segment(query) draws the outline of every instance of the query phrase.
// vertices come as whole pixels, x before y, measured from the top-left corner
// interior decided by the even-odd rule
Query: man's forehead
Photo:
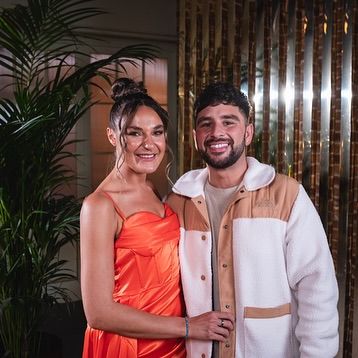
[[[218,117],[221,118],[227,118],[231,117],[234,118],[238,118],[243,116],[243,114],[239,107],[233,105],[227,104],[221,104],[219,105],[207,106],[200,111],[197,116],[197,120],[207,117],[208,118]]]

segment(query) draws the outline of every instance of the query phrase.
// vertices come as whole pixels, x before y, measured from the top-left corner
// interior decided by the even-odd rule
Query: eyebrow
[[[234,114],[226,114],[219,117],[221,118],[219,119],[223,120],[228,119],[232,119],[236,121],[240,121],[240,117]],[[211,116],[202,116],[197,119],[196,123],[199,124],[204,121],[208,120],[212,120],[214,118]]]
[[[127,130],[131,129],[132,130],[137,130],[142,131],[143,129],[143,128],[135,126],[129,126],[128,125]],[[162,124],[160,124],[156,126],[153,129],[153,130],[164,129],[164,125]]]

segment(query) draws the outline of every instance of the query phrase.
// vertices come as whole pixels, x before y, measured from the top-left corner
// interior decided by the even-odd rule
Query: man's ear
[[[109,141],[112,145],[112,146],[116,147],[117,143],[117,141],[116,134],[115,134],[113,129],[108,127],[107,128],[107,137]]]
[[[245,135],[245,144],[246,146],[250,145],[253,139],[254,133],[254,127],[252,123],[250,123],[246,126]]]
[[[197,151],[198,149],[196,137],[196,132],[194,128],[192,131],[192,132],[195,148]]]

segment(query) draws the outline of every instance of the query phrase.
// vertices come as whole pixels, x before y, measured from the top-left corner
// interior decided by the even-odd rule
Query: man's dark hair
[[[200,111],[209,106],[214,106],[222,104],[237,106],[241,112],[245,115],[248,124],[252,108],[246,95],[232,84],[228,82],[216,82],[210,84],[204,88],[197,98],[194,104],[194,124],[196,124],[197,116]]]

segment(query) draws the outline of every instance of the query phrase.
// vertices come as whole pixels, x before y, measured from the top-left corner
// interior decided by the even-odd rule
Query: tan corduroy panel
[[[240,201],[240,205],[233,205],[230,211],[229,215],[231,219],[242,218],[272,218],[284,221],[288,221],[291,212],[292,206],[298,195],[299,186],[296,180],[281,174],[277,174],[274,181],[268,186],[257,191],[250,192],[242,189],[235,194],[233,203]],[[174,211],[178,213],[181,226],[186,230],[191,231],[203,231],[209,229],[209,220],[204,197],[200,196],[191,199],[172,193],[168,197],[167,201]],[[225,235],[227,235],[227,231],[224,231]]]
[[[232,205],[222,220],[217,241],[217,253],[218,259],[217,263],[219,288],[220,306],[221,310],[225,312],[232,312],[236,317],[235,294],[234,267],[233,260],[233,239],[231,214],[232,210]],[[235,357],[235,346],[236,332],[233,331],[225,342],[220,343],[219,347],[220,357]],[[248,195],[242,190],[236,200],[241,200]]]
[[[293,179],[283,175],[278,174],[272,184],[258,191],[250,192],[246,193],[245,199],[241,198],[240,205],[235,206],[232,216],[234,218],[274,218],[287,222],[291,213],[292,206],[297,197],[299,188],[298,183]],[[242,194],[238,194],[237,201]]]
[[[286,304],[275,307],[266,308],[250,307],[245,307],[244,310],[244,317],[246,318],[257,319],[274,318],[283,316],[291,313],[291,307],[290,302]]]

